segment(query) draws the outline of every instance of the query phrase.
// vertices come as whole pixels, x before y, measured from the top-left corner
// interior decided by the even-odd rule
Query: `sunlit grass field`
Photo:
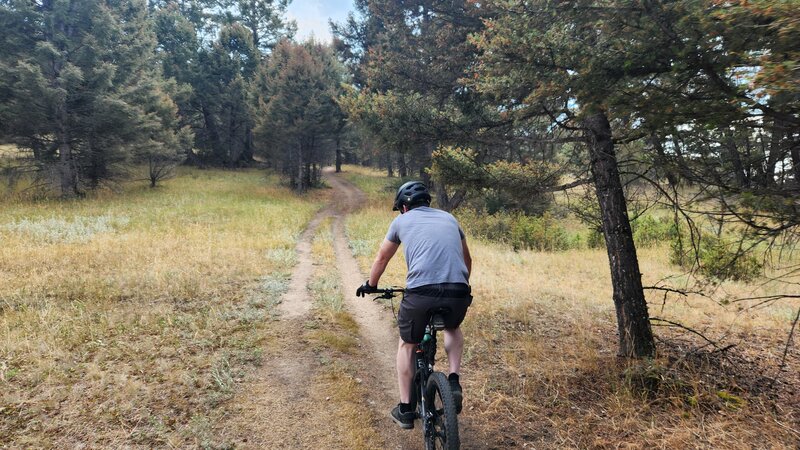
[[[659,355],[655,360],[626,362],[616,358],[616,321],[605,249],[575,249],[558,252],[513,251],[510,247],[468,238],[473,258],[472,284],[475,299],[463,327],[467,338],[464,372],[468,413],[481,428],[487,441],[501,447],[562,448],[795,448],[800,439],[800,419],[797,372],[800,368],[797,346],[790,350],[787,368],[777,368],[799,301],[785,300],[763,308],[752,309],[748,303],[721,305],[700,296],[679,297],[672,295],[664,301],[662,292],[648,291],[649,314],[691,327],[723,345],[736,344],[734,348],[719,352],[692,333],[658,327],[654,329],[659,341]],[[345,176],[370,194],[369,206],[350,217],[346,226],[352,249],[365,274],[394,215],[391,210],[392,193],[384,188],[388,183],[383,173],[346,165]],[[683,271],[669,264],[669,248],[667,243],[638,251],[645,286]],[[730,299],[786,292],[785,285],[761,282],[754,284],[723,282],[716,293]],[[404,285],[405,265],[401,256],[391,262],[381,284]]]
[[[0,442],[15,447],[116,447],[133,444],[148,447],[182,447],[200,444],[212,428],[212,411],[233,394],[244,373],[259,362],[271,309],[285,288],[295,261],[295,239],[323,201],[324,192],[298,197],[262,171],[228,171],[181,169],[177,177],[152,190],[142,182],[124,184],[122,193],[98,192],[78,201],[0,201]]]

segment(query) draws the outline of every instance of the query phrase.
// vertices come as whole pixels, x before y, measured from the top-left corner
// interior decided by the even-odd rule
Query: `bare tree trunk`
[[[653,356],[655,352],[655,345],[649,320],[648,308],[644,296],[637,256],[627,211],[626,202],[619,174],[610,125],[605,112],[596,112],[585,119],[585,134],[591,159],[591,168],[602,217],[602,226],[608,254],[613,288],[613,295],[618,323],[619,339],[619,355],[627,357],[646,357]]]
[[[440,182],[437,189],[437,200],[439,208],[449,212],[455,210],[463,201],[466,197],[466,190],[458,190],[451,196],[448,195]]]

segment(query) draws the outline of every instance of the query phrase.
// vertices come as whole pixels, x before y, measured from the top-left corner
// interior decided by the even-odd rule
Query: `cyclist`
[[[463,395],[459,377],[464,340],[460,326],[472,301],[468,282],[471,270],[471,258],[464,234],[457,221],[452,215],[444,211],[430,207],[431,197],[426,185],[419,181],[409,181],[398,189],[392,211],[400,211],[400,215],[394,219],[372,265],[369,278],[357,291],[358,297],[375,291],[388,263],[402,243],[408,270],[405,293],[399,308],[398,321],[400,336],[396,362],[400,397],[400,402],[391,412],[391,416],[400,427],[406,429],[413,428],[416,416],[415,405],[410,404],[410,394],[414,371],[412,359],[416,346],[423,338],[424,330],[430,319],[430,312],[437,308],[446,308],[444,338],[445,348],[448,358],[450,373],[448,377],[456,404],[457,411],[461,411]]]

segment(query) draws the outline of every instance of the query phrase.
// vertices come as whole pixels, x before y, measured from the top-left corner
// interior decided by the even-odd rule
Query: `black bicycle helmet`
[[[430,205],[431,200],[431,196],[426,185],[419,181],[410,181],[405,183],[398,189],[392,211],[402,211],[402,206],[404,205],[408,207],[416,206],[420,204]]]

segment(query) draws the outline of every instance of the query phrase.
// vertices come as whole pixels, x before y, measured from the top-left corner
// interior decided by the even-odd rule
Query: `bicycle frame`
[[[411,400],[412,404],[416,402],[416,407],[418,415],[423,425],[423,431],[426,438],[434,431],[431,422],[432,416],[432,412],[427,410],[427,406],[425,400],[425,392],[428,380],[430,376],[434,371],[435,358],[437,343],[436,330],[430,322],[426,327],[422,342],[418,344],[414,353],[415,372],[412,387],[413,394]]]

